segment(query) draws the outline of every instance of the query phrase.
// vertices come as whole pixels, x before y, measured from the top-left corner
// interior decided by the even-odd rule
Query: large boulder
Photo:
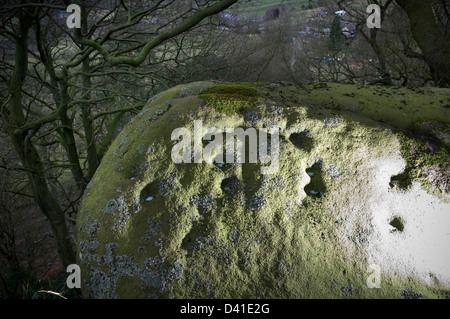
[[[450,90],[326,84],[301,86],[285,83],[224,84],[209,82],[199,82],[173,88],[158,95],[127,125],[111,146],[85,193],[77,218],[78,263],[81,269],[83,295],[87,298],[424,298],[449,297],[450,269],[449,138]],[[269,154],[279,152],[279,162],[273,171],[261,169],[270,165],[259,157],[257,163],[215,163],[206,159],[195,162],[195,146],[182,163],[173,151],[183,139],[175,132],[193,132],[197,123],[202,124],[204,136],[210,126],[218,129],[254,128],[260,132],[268,132]],[[210,143],[205,138],[200,146],[205,150]],[[278,149],[276,143],[276,131],[279,135]]]

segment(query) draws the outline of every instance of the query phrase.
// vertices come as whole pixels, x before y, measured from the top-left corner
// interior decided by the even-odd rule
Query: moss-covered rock
[[[262,102],[262,97],[254,87],[250,84],[244,84],[223,84],[212,86],[204,90],[199,94],[199,98],[203,99],[207,105],[226,115],[232,115],[236,113],[241,113],[249,107],[257,105]]]
[[[450,91],[442,89],[391,88],[329,84],[299,86],[286,83],[230,84],[200,82],[173,88],[156,96],[121,133],[111,146],[85,193],[77,219],[78,262],[82,271],[82,289],[85,297],[110,298],[396,298],[413,295],[425,298],[449,298],[450,276],[450,227],[448,142]],[[195,120],[201,120],[204,127],[280,128],[279,167],[275,174],[260,174],[261,164],[173,163],[170,150],[177,143],[171,139],[171,132],[179,127],[193,128]],[[397,182],[401,174],[407,175],[408,183]],[[439,167],[440,178],[429,178],[434,174]]]

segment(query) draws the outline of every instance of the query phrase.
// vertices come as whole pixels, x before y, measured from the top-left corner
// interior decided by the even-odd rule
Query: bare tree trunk
[[[89,102],[81,104],[82,118],[83,125],[87,147],[87,155],[88,169],[86,178],[88,182],[93,176],[99,164],[99,159],[97,151],[96,141],[95,141],[93,124],[92,115]],[[91,88],[91,83],[90,79],[87,75],[83,75],[82,80],[83,90],[87,93],[83,96],[83,100],[90,100],[91,96],[90,92]],[[82,64],[82,68],[83,72],[88,73],[90,72],[90,65],[89,57],[84,60]]]
[[[84,175],[79,162],[79,158],[74,135],[72,129],[73,125],[73,121],[67,116],[66,112],[61,112],[60,119],[62,126],[60,130],[61,141],[66,153],[69,160],[70,169],[77,185],[81,192],[84,191],[85,187],[87,183],[84,179]]]
[[[88,169],[86,179],[88,182],[92,178],[100,162],[98,154],[94,131],[94,126],[89,101],[91,98],[91,93],[92,85],[90,77],[87,74],[91,72],[91,61],[89,55],[82,61],[82,68],[83,74],[81,75],[84,94],[82,98],[85,102],[81,103],[82,119],[86,142],[87,148],[87,157]],[[86,7],[84,4],[81,8],[81,18],[82,20],[81,29],[75,30],[75,36],[80,43],[83,35],[88,33],[88,14],[86,11]]]
[[[429,66],[431,70],[433,78],[437,86],[444,87],[450,87],[450,42],[440,30],[434,13],[430,1],[416,0],[395,0],[406,13],[410,20],[411,30],[414,38],[423,53],[423,58]]]
[[[56,246],[61,262],[64,267],[75,262],[75,254],[74,247],[67,228],[65,215],[58,204],[56,199],[50,191],[44,174],[41,160],[37,151],[30,141],[32,132],[25,136],[12,136],[14,146],[21,160],[23,166],[27,171],[31,189],[36,203],[42,212],[47,218],[50,223]]]
[[[37,131],[37,129],[28,129],[26,130],[18,129],[24,126],[26,121],[23,113],[22,96],[22,87],[27,73],[28,59],[28,31],[30,26],[29,21],[32,20],[29,14],[24,14],[19,17],[19,22],[20,36],[15,38],[15,67],[14,72],[8,85],[8,89],[10,93],[10,99],[7,108],[2,108],[2,116],[7,124],[9,135],[15,150],[20,158],[23,167],[27,172],[32,192],[37,205],[50,222],[61,263],[65,266],[75,262],[75,253],[73,245],[68,232],[64,214],[48,187],[41,159],[36,149],[32,144],[31,138]]]

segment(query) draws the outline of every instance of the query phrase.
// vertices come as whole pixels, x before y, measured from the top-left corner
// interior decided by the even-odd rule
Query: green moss
[[[410,186],[413,180],[419,179],[425,187],[431,191],[430,186],[439,192],[450,192],[449,186],[450,182],[447,172],[450,168],[450,153],[447,147],[440,145],[436,145],[428,141],[420,139],[411,133],[408,135],[399,132],[397,135],[399,139],[401,147],[401,153],[407,164],[404,171],[400,174],[392,177],[391,182],[402,188],[406,188]],[[425,172],[430,169],[436,170],[433,174],[436,177],[431,181],[427,178],[428,174]]]
[[[262,100],[262,98],[256,89],[248,84],[243,83],[236,84],[228,84],[213,86],[203,91],[198,97],[206,101],[206,105],[215,109],[220,112],[230,116],[234,114],[242,112],[246,108],[258,105]]]
[[[235,82],[232,84],[238,85],[242,85],[244,86],[256,88],[256,87],[260,87],[270,84],[267,82]]]
[[[374,120],[378,106],[386,110],[394,91],[385,92],[386,98],[380,98],[381,88],[326,85],[306,86],[284,85],[268,86],[243,83],[233,84],[198,83],[174,88],[163,93],[146,107],[121,134],[105,156],[90,188],[85,195],[77,220],[77,239],[83,258],[79,260],[86,283],[82,288],[85,294],[98,291],[97,287],[115,293],[118,297],[229,298],[397,298],[407,286],[429,298],[445,296],[441,286],[426,284],[416,277],[401,276],[394,272],[383,272],[381,289],[367,288],[368,260],[366,248],[371,239],[363,238],[373,210],[383,212],[371,206],[379,200],[373,194],[396,196],[400,193],[388,189],[389,174],[397,174],[402,162],[398,151],[415,168],[420,161],[428,165],[448,163],[448,153],[425,153],[409,159],[406,148],[417,141],[404,134],[396,136],[385,122],[394,123],[401,113],[381,114]],[[201,119],[204,127],[244,127],[248,124],[242,116],[229,116],[246,108],[250,103],[264,126],[275,122],[280,125],[281,158],[276,175],[260,176],[260,163],[220,166],[213,164],[174,164],[171,159],[171,131],[180,127],[192,128],[194,120]],[[126,208],[105,211],[108,202],[123,197]],[[210,210],[191,200],[195,198],[215,198]],[[117,223],[127,214],[131,217],[120,231],[114,231]],[[248,208],[254,198],[268,202],[257,209]],[[306,195],[309,187],[324,194],[319,199]],[[368,97],[363,109],[352,110],[351,106]],[[106,276],[92,277],[93,269],[100,269]],[[407,118],[397,126],[404,127],[414,122]],[[85,243],[98,240],[98,247],[92,249]],[[194,93],[182,98],[183,88],[187,88]],[[163,195],[158,191],[166,184],[171,188]],[[405,232],[408,231],[408,219],[398,213],[404,222]],[[106,246],[117,242],[117,248],[112,252]],[[260,95],[266,93],[270,99],[264,104]],[[97,232],[90,231],[95,221],[99,223]],[[199,97],[215,109],[204,107]],[[117,261],[117,267],[112,266],[111,260]],[[142,201],[148,197],[155,197],[149,201]],[[283,112],[273,112],[277,107]]]
[[[402,232],[404,229],[404,227],[402,219],[398,217],[394,217],[390,222],[391,227],[392,226],[398,231]]]
[[[373,86],[338,84],[332,83],[318,83],[286,86],[275,89],[260,88],[260,93],[277,101],[281,92],[284,100],[289,101],[294,105],[302,104],[317,107],[316,111],[311,109],[310,113],[318,113],[325,109],[332,109],[355,114],[377,121],[388,123],[396,128],[407,129],[412,124],[422,120],[439,120],[449,125],[450,110],[446,105],[450,103],[448,89],[434,88],[420,88]],[[435,101],[431,105],[430,101]]]

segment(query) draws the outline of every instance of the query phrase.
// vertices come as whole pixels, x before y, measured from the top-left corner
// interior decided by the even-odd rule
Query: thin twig
[[[49,290],[45,291],[46,290],[41,290],[37,292],[41,293],[45,293],[52,294],[64,299],[68,299],[65,297],[60,293],[54,292]]]

